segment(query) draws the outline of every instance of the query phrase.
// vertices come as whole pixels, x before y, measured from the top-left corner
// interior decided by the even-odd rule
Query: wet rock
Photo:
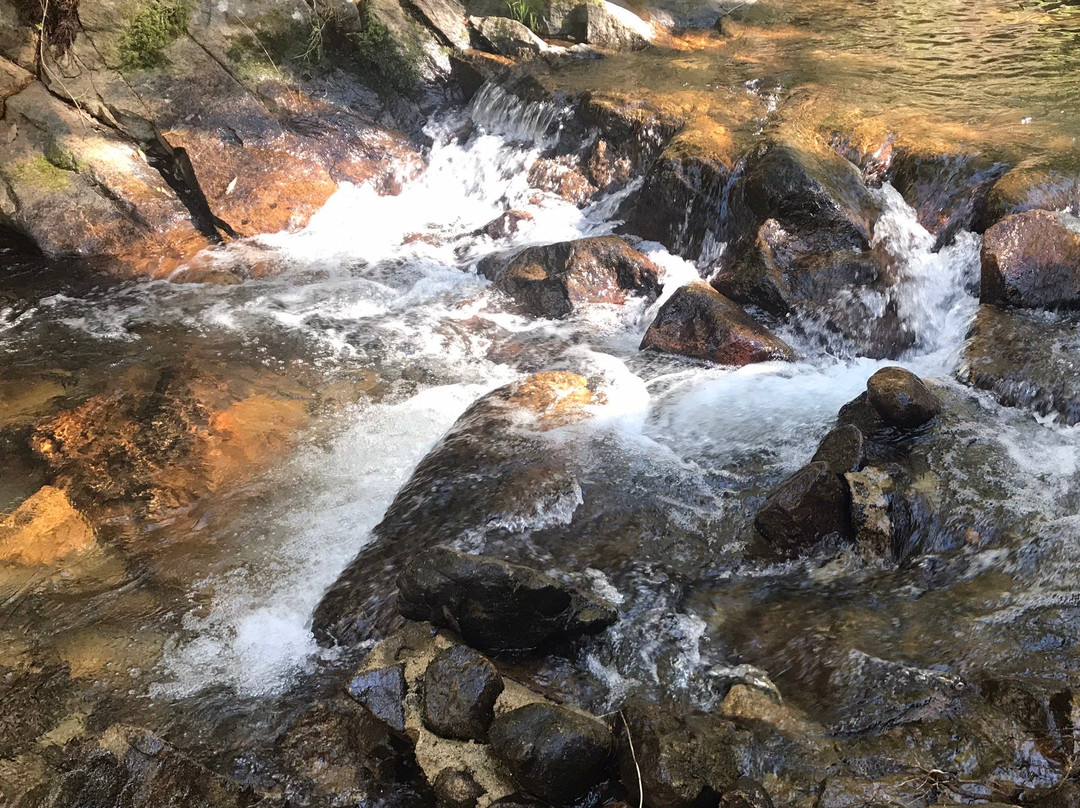
[[[703,282],[693,282],[678,289],[661,308],[646,333],[640,346],[642,350],[653,350],[707,360],[718,364],[740,366],[762,361],[795,359],[795,352],[786,343],[758,324],[737,305]]]
[[[408,5],[416,9],[435,31],[450,45],[460,50],[467,50],[470,46],[470,38],[465,18],[466,14],[465,7],[457,0],[408,0]]]
[[[31,658],[25,666],[17,664],[6,656],[0,663],[0,702],[5,706],[0,712],[0,759],[12,759],[31,746],[73,708],[71,701],[75,694],[68,666],[49,661]]]
[[[405,718],[404,703],[406,692],[404,670],[399,664],[360,672],[348,684],[347,691],[350,696],[369,710],[374,716],[401,733],[405,731]]]
[[[941,407],[936,397],[918,377],[900,367],[886,367],[874,373],[867,382],[868,401],[887,425],[907,430],[914,429],[924,425],[940,413]]]
[[[1073,313],[1050,314],[982,305],[972,325],[965,348],[965,364],[960,376],[969,384],[991,392],[998,401],[1008,406],[1027,407],[1042,415],[1055,414],[1064,425],[1080,423],[1080,386],[1078,382],[1077,335],[1080,331],[1080,319]]]
[[[532,221],[534,217],[528,211],[508,210],[480,229],[482,233],[494,240],[500,240],[516,234],[523,224]]]
[[[690,808],[712,804],[737,781],[739,772],[730,730],[722,724],[701,713],[681,714],[673,710],[632,698],[621,710],[624,726],[615,725],[621,778],[634,803],[641,793],[645,803],[653,808]]]
[[[824,462],[812,462],[779,485],[768,497],[757,513],[754,524],[758,531],[774,550],[784,555],[791,555],[809,548],[826,537],[835,536],[844,539],[851,538],[848,491],[846,486]]]
[[[632,163],[629,157],[621,154],[610,146],[607,141],[599,137],[592,145],[587,153],[584,165],[584,171],[588,180],[600,190],[611,190],[624,187],[631,177],[632,169]]]
[[[1080,304],[1080,219],[1068,214],[1034,210],[1007,217],[991,227],[985,233],[981,252],[982,270],[981,300],[985,303],[1028,308],[1075,307]]]
[[[581,207],[588,203],[597,192],[596,186],[592,184],[574,158],[540,158],[534,162],[529,171],[528,180],[531,187],[551,193],[574,205]]]
[[[983,232],[1005,217],[1031,210],[1065,211],[1080,217],[1080,166],[1076,161],[1075,152],[1070,154],[1033,157],[1022,162],[1007,172],[994,183],[974,223],[974,229]]]
[[[559,705],[538,703],[523,706],[497,717],[490,730],[491,750],[510,770],[514,778],[526,791],[543,800],[558,803],[569,802],[582,796],[603,778],[610,761],[612,742],[611,733],[605,725],[596,719]]]
[[[484,741],[487,736],[487,731],[494,717],[494,705],[504,687],[502,678],[490,661],[466,646],[456,646],[440,653],[428,666],[424,676],[423,720],[428,729],[444,737]]]
[[[1061,682],[1044,679],[986,676],[979,684],[980,693],[987,702],[1005,714],[1034,736],[1042,748],[1053,757],[1059,758],[1063,755],[1071,759],[1075,749],[1075,719],[1077,704],[1073,691]]]
[[[488,652],[531,650],[601,631],[615,621],[617,614],[611,604],[589,596],[537,571],[489,557],[465,554],[445,548],[436,548],[415,559],[402,572],[398,579],[399,593],[398,604],[402,614],[411,619],[429,621],[456,631],[469,644]]]
[[[479,799],[483,796],[485,792],[468,771],[448,768],[439,773],[433,784],[433,789],[439,808],[475,808]]]
[[[505,17],[495,16],[469,17],[469,24],[480,40],[482,46],[494,53],[504,56],[519,58],[536,55],[549,50],[548,45],[527,27],[519,21]]]
[[[430,794],[416,762],[412,741],[362,707],[343,700],[318,704],[297,718],[288,728],[278,744],[278,753],[284,765],[294,776],[288,780],[287,798],[300,804],[327,799],[363,802],[392,793],[401,798],[419,801]]]
[[[844,474],[850,494],[851,506],[851,519],[856,542],[878,556],[888,557],[892,555],[893,535],[894,531],[890,515],[888,495],[892,488],[891,480],[887,473],[875,468],[867,468],[861,471],[850,471]]]
[[[914,149],[900,147],[895,151],[891,174],[891,183],[915,210],[919,223],[936,237],[935,249],[939,249],[952,241],[958,232],[972,228],[976,218],[985,207],[986,200],[993,186],[1008,169],[1008,165],[995,162],[979,153],[924,153]]]
[[[399,618],[385,587],[420,552],[436,545],[454,542],[467,532],[475,531],[474,536],[515,526],[534,514],[576,503],[580,495],[573,472],[572,426],[590,418],[590,406],[604,401],[583,376],[569,372],[548,370],[493,391],[470,406],[433,450],[422,460],[374,530],[379,539],[360,552],[318,604],[312,625],[321,642],[353,643],[365,638],[377,627],[392,629]]]
[[[579,4],[568,16],[563,28],[565,33],[572,35],[578,40],[606,50],[634,50],[646,47],[653,36],[651,26],[627,8],[619,6],[605,0],[591,0],[588,2]]]
[[[660,291],[660,269],[644,255],[616,236],[601,236],[525,249],[494,276],[494,286],[512,298],[523,312],[533,316],[557,318],[568,316],[578,307],[596,303],[622,304],[631,295],[639,295],[648,300],[656,299]]]
[[[860,471],[866,462],[866,439],[861,430],[853,424],[835,427],[822,440],[812,459],[812,462],[823,462],[836,474]]]
[[[83,551],[95,545],[94,530],[84,516],[74,508],[64,492],[52,486],[45,486],[0,521],[0,563],[24,565],[52,564],[72,554]]]
[[[754,780],[743,776],[721,795],[719,808],[773,808],[773,802],[769,794],[761,784]]]

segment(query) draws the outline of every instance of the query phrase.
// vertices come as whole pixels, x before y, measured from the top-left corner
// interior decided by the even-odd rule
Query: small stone
[[[836,535],[844,539],[852,537],[849,517],[849,498],[847,487],[825,462],[812,462],[779,485],[769,496],[756,515],[755,526],[766,541],[778,552],[789,556],[808,548],[830,535]]]
[[[476,781],[469,771],[448,768],[441,771],[436,777],[433,784],[433,788],[439,808],[475,808],[479,799],[484,795],[484,790]]]
[[[565,803],[580,797],[602,779],[611,757],[612,739],[609,729],[599,720],[562,706],[548,703],[532,703],[497,717],[490,730],[491,750],[508,768],[519,785],[535,797],[554,803]]]
[[[878,555],[889,555],[892,551],[893,529],[889,509],[889,502],[887,494],[892,488],[892,481],[888,474],[877,468],[868,468],[858,472],[849,472],[844,475],[847,482],[851,498],[851,518],[856,540],[859,545],[868,548]]]
[[[742,777],[721,796],[719,808],[774,808],[772,798],[761,784],[750,778]]]
[[[534,217],[528,211],[508,210],[481,228],[481,232],[494,240],[504,239],[518,232],[523,223],[532,221]]]
[[[829,432],[821,442],[811,462],[824,462],[835,474],[844,474],[848,472],[859,471],[866,464],[866,440],[861,430],[853,424],[848,424],[836,428]]]
[[[886,425],[904,429],[914,429],[923,425],[940,413],[941,407],[936,397],[919,378],[909,371],[895,366],[881,369],[872,375],[866,384],[869,403],[880,416]]]
[[[478,653],[464,646],[454,646],[439,653],[427,667],[424,677],[423,722],[428,729],[442,737],[482,741],[486,739],[489,727],[494,717],[494,704],[505,687],[501,677],[491,662]]]
[[[404,732],[405,728],[404,700],[406,693],[406,685],[403,667],[398,665],[360,672],[349,683],[347,689],[350,696],[363,705],[375,716],[396,730]]]

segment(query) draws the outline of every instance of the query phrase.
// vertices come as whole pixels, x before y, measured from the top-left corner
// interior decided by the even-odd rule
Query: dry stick
[[[47,73],[56,80],[78,110],[83,115],[87,114],[82,108],[74,94],[69,90],[61,77],[50,70],[45,61],[46,33],[46,25],[49,6],[49,0],[44,0],[42,6],[43,10],[42,19],[40,26],[38,50],[38,58],[41,69]],[[81,124],[85,130],[85,121],[80,120]]]
[[[618,711],[622,720],[626,733],[631,754],[635,767],[639,790],[639,803],[638,808],[643,808],[644,804],[643,785],[641,773],[633,743],[629,725],[621,709]]]

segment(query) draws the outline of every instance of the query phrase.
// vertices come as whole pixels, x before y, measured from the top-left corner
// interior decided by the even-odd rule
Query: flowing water
[[[931,677],[972,677],[985,670],[1060,678],[1077,669],[1080,553],[1075,542],[1080,446],[1076,430],[999,405],[953,380],[977,301],[979,235],[965,232],[941,252],[898,193],[885,184],[874,238],[898,260],[900,281],[889,291],[917,342],[899,363],[939,384],[948,408],[942,429],[912,447],[910,462],[928,499],[901,566],[844,551],[778,564],[749,555],[749,520],[768,488],[805,463],[843,406],[882,364],[804,324],[781,332],[803,355],[799,361],[728,369],[638,352],[637,347],[657,308],[677,287],[707,271],[651,242],[637,245],[664,269],[664,296],[658,302],[594,307],[557,323],[512,315],[474,269],[481,257],[526,246],[612,232],[620,202],[635,185],[582,209],[527,187],[527,170],[566,116],[557,106],[529,106],[488,87],[467,112],[432,124],[429,168],[397,197],[379,197],[369,188],[344,186],[299,233],[260,237],[214,252],[212,264],[239,273],[269,261],[286,269],[278,275],[221,286],[160,282],[98,287],[65,269],[31,287],[9,272],[18,294],[0,298],[0,352],[11,435],[40,413],[111,390],[116,381],[173,367],[246,383],[245,391],[302,401],[310,414],[301,436],[222,487],[158,521],[120,516],[100,528],[104,553],[45,574],[0,569],[1,666],[16,670],[39,658],[66,663],[83,695],[81,720],[97,711],[160,729],[178,744],[227,754],[215,765],[257,780],[262,770],[255,750],[328,672],[353,658],[315,645],[310,615],[325,590],[360,549],[413,468],[466,407],[484,393],[541,368],[569,368],[600,380],[607,402],[562,437],[574,453],[571,484],[539,511],[509,511],[460,543],[579,573],[622,607],[621,622],[580,652],[578,674],[554,658],[546,675],[581,680],[564,686],[601,712],[635,689],[661,691],[699,707],[714,707],[732,681],[771,680],[784,696],[830,726],[854,726],[881,705],[875,696],[818,681],[821,658],[843,656]],[[15,460],[0,475],[0,508],[14,507],[41,483]],[[514,236],[495,242],[477,230],[509,208],[533,215]],[[955,65],[969,34],[942,32],[946,49],[912,38],[911,49]],[[1057,105],[1080,69],[1061,86],[1027,98],[1049,116]],[[1034,754],[1016,780],[1042,782],[1049,764]],[[1056,70],[1080,51],[1048,50],[1041,55]],[[960,10],[946,19],[978,26],[976,12]]]

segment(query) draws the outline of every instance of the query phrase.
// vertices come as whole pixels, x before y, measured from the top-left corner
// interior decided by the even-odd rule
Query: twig
[[[621,709],[618,711],[622,720],[626,733],[630,751],[635,767],[639,791],[639,801],[638,808],[644,808],[643,784],[640,768],[634,747],[630,730],[627,720]]]

